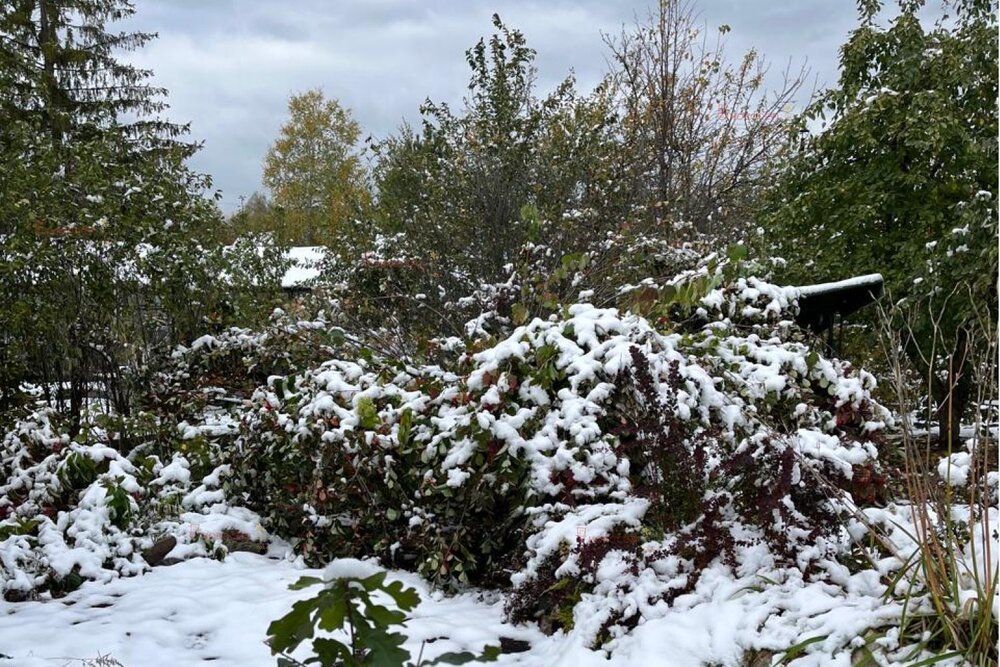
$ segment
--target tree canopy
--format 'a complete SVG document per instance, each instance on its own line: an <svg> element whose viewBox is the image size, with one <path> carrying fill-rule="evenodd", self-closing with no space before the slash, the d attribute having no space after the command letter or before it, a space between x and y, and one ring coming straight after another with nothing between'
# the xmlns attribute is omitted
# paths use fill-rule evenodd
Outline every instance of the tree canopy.
<svg viewBox="0 0 1000 667"><path fill-rule="evenodd" d="M819 124L822 130L801 135L801 144L792 159L777 172L779 180L763 217L769 232L767 243L790 261L788 276L804 280L840 278L846 275L882 271L897 298L913 292L915 278L923 277L943 288L957 277L940 271L925 275L928 261L947 250L944 240L958 228L973 236L993 217L997 178L997 25L991 2L965 2L948 5L956 14L940 18L933 26L925 26L919 15L923 2L900 2L899 12L886 28L878 24L881 3L863 2L860 23L841 50L840 84L821 95L802 117L802 124ZM969 247L969 262L988 270L990 259Z"/></svg>
<svg viewBox="0 0 1000 667"><path fill-rule="evenodd" d="M813 282L875 272L883 272L891 300L907 299L910 354L925 366L955 366L967 354L971 324L985 312L991 321L997 318L997 65L997 19L994 3L985 0L945 3L946 12L930 25L921 16L924 3L905 0L887 25L880 24L880 2L862 2L859 24L841 50L839 84L822 94L803 116L793 156L775 172L776 184L760 217L767 231L761 249L789 260L784 276L788 281ZM949 395L958 407L952 426L956 430L971 375L953 370L954 379L942 381L937 393L941 407Z"/></svg>
<svg viewBox="0 0 1000 667"><path fill-rule="evenodd" d="M361 126L336 99L326 99L320 90L315 89L291 96L288 104L289 118L266 155L264 166L264 183L271 191L274 205L279 208L281 235L290 242L309 245L336 243L338 236L348 233L348 227L366 208L370 201L365 172L358 147Z"/></svg>

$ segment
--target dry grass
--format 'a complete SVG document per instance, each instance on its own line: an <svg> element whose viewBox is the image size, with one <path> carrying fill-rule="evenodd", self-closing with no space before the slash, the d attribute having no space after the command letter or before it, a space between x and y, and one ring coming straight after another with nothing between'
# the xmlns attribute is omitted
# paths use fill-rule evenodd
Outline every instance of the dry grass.
<svg viewBox="0 0 1000 667"><path fill-rule="evenodd" d="M990 509L996 505L995 493L987 482L997 442L978 410L974 420L973 455L967 484L961 488L941 479L937 469L939 459L966 450L965 443L952 441L951 433L941 427L939 437L929 429L915 429L911 416L925 411L928 423L936 416L956 414L952 399L955 381L967 374L973 388L975 406L997 400L997 332L986 314L966 322L968 346L947 346L937 318L931 317L933 335L927 357L921 360L928 373L921 388L908 381L913 375L903 352L913 328L899 326L901 312L882 313L881 340L891 370L890 379L900 422L904 492L909 503L912 527L910 536L918 546L899 573L893 587L904 606L899 635L914 644L911 660L928 650L937 656L923 665L960 656L975 665L997 665L997 619L994 612L998 573L996 565L980 567L976 563L995 563L996 527L990 525ZM949 379L951 388L942 405L933 403L930 397L934 371ZM923 406L917 396L925 396Z"/></svg>

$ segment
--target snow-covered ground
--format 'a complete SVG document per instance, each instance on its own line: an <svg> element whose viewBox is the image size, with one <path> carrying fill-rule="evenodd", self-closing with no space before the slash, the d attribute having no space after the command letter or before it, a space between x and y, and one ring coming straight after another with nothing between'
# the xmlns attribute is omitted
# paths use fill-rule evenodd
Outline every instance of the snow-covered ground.
<svg viewBox="0 0 1000 667"><path fill-rule="evenodd" d="M501 655L498 665L589 667L743 665L748 651L766 648L777 653L808 638L821 637L795 665L850 665L851 643L868 628L890 624L900 615L898 605L880 600L884 590L874 570L852 575L843 567L827 562L825 580L806 582L796 570L770 571L764 559L760 571L734 573L720 565L708 569L694 592L678 599L671 609L661 609L659 618L640 624L630 635L620 639L611 656L587 648L576 631L545 636L536 627L505 624L502 601L497 596L468 594L448 598L433 592L415 575L398 571L389 575L418 590L423 602L412 612L406 630L412 655L430 658L447 651L480 649L504 637L531 643L528 652ZM0 604L0 665L35 667L81 663L83 659L110 656L126 667L147 667L210 664L214 667L275 665L265 641L267 625L287 612L295 600L311 596L315 590L291 591L287 587L303 575L319 576L321 571L307 569L272 550L270 556L234 552L222 562L201 557L108 583L89 582L62 599Z"/></svg>
<svg viewBox="0 0 1000 667"><path fill-rule="evenodd" d="M127 667L172 667L205 663L217 667L240 667L276 664L264 642L269 623L287 613L294 601L313 595L316 590L288 591L288 586L302 576L321 574L284 559L245 553L233 553L222 562L201 557L167 567L158 567L143 576L119 579L107 584L88 582L64 599L0 605L0 652L10 659L0 659L0 665L39 666L64 665L73 660L110 656ZM503 624L502 604L477 601L473 595L447 598L431 594L417 576L396 572L393 577L420 591L423 602L412 614L408 630L415 656L422 641L444 636L450 638L429 644L425 654L479 647L502 636L537 642L543 636L535 630Z"/></svg>

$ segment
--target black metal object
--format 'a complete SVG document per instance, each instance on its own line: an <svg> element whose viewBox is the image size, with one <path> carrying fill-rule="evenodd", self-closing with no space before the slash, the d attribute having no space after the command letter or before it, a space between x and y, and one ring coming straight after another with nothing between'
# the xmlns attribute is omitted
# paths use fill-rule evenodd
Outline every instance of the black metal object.
<svg viewBox="0 0 1000 667"><path fill-rule="evenodd" d="M812 285L800 287L800 295L798 299L799 311L795 318L797 323L819 335L827 331L828 337L827 344L828 352L834 352L834 328L839 315L840 320L875 302L884 294L884 282L881 274L870 274L837 282Z"/></svg>

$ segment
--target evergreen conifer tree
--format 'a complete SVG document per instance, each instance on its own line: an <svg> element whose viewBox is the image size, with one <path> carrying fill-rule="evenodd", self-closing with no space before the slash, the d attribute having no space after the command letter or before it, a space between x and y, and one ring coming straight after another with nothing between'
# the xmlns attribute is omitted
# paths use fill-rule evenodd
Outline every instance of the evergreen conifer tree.
<svg viewBox="0 0 1000 667"><path fill-rule="evenodd" d="M117 55L140 47L155 35L112 31L108 25L132 15L135 8L126 0L13 0L0 7L0 172L0 319L4 324L0 344L0 406L17 402L24 382L41 387L49 403L68 412L77 424L93 389L118 413L127 413L134 390L129 373L147 363L153 350L200 333L209 318L231 309L236 284L246 273L229 266L219 241L220 215L214 201L203 196L211 180L190 170L185 161L198 146L183 140L187 128L157 116L166 108L163 90L151 84L151 72L120 61ZM219 284L224 272L231 284Z"/></svg>

